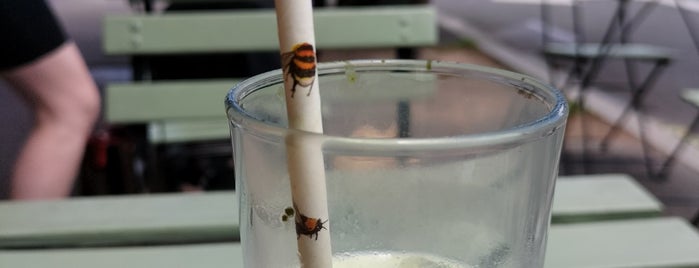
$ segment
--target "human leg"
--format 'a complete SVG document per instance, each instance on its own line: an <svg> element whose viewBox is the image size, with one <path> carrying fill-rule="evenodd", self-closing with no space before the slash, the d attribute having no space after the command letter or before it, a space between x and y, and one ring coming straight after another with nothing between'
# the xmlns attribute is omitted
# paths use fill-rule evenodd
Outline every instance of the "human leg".
<svg viewBox="0 0 699 268"><path fill-rule="evenodd" d="M29 102L35 113L34 127L17 159L12 176L10 197L14 199L40 199L65 197L70 193L83 153L86 141L98 116L100 108L99 93L74 42L67 42L53 51L30 63L11 70L2 74Z"/></svg>

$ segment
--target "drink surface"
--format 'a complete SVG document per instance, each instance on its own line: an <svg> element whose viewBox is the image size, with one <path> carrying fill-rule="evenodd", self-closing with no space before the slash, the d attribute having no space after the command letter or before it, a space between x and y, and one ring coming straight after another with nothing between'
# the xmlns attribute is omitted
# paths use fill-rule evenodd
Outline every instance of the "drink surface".
<svg viewBox="0 0 699 268"><path fill-rule="evenodd" d="M432 255L425 254L405 253L371 252L362 252L360 253L347 253L334 257L333 268L355 268L359 267L374 268L466 268L471 266L461 264L451 260Z"/></svg>

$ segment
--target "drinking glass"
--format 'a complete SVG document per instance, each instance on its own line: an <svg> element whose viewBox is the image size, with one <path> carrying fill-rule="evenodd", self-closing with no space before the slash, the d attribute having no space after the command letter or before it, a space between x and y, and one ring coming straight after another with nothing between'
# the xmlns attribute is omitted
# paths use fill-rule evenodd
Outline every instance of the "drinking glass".
<svg viewBox="0 0 699 268"><path fill-rule="evenodd" d="M300 267L296 239L314 239L306 235L297 235L287 165L285 138L290 134L313 141L322 152L325 170L325 179L328 201L329 219L321 219L330 231L334 267L542 267L550 218L552 197L568 110L564 97L559 91L528 76L497 69L465 64L415 60L364 60L318 64L324 134L288 129L282 71L278 70L255 76L235 86L227 95L225 103L231 128L237 192L240 199L240 229L245 267Z"/></svg>

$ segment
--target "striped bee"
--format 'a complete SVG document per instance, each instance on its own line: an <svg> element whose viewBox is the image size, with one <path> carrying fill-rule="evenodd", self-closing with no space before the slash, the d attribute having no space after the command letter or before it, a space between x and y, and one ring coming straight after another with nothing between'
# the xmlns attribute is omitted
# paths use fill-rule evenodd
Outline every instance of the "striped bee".
<svg viewBox="0 0 699 268"><path fill-rule="evenodd" d="M305 235L312 239L315 234L315 240L319 239L318 238L318 233L323 229L327 229L324 225L329 220L323 221L319 218L310 218L300 213L295 223L296 225L297 240L301 235Z"/></svg>
<svg viewBox="0 0 699 268"><path fill-rule="evenodd" d="M317 241L319 232L323 229L328 229L324 225L329 221L327 220L323 221L319 218L311 218L299 212L297 207L294 202L294 210L296 210L295 224L297 236L298 240L302 234L309 237L309 239L313 239L314 235Z"/></svg>
<svg viewBox="0 0 699 268"><path fill-rule="evenodd" d="M307 96L310 95L315 78L316 72L316 60L314 48L310 43L301 43L295 45L290 52L284 53L282 55L283 69L286 75L291 76L293 83L291 90L291 96L293 99L297 84L308 89Z"/></svg>

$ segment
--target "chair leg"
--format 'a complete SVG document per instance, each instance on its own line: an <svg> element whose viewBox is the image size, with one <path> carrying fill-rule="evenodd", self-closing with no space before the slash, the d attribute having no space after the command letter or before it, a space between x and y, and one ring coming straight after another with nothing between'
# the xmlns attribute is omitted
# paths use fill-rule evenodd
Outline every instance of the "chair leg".
<svg viewBox="0 0 699 268"><path fill-rule="evenodd" d="M656 178L663 179L667 178L668 173L670 169L674 163L676 157L683 147L684 144L688 141L691 134L699 125L699 112L693 120L680 140L676 145L668 157L662 165L660 169L655 175ZM699 217L699 214L696 215Z"/></svg>
<svg viewBox="0 0 699 268"><path fill-rule="evenodd" d="M410 107L408 103L404 101L400 101L397 105L397 111L398 119L397 117L399 132L399 137L410 137ZM416 58L416 51L411 48L398 48L396 52L399 59L412 59Z"/></svg>
<svg viewBox="0 0 699 268"><path fill-rule="evenodd" d="M586 88L595 79L604 63L607 59L611 48L610 44L613 37L617 34L617 29L619 32L619 37L623 43L625 42L632 30L632 26L647 16L649 12L655 5L654 1L647 3L636 13L632 15L627 19L626 10L630 0L623 0L618 3L615 12L614 19L611 20L602 38L598 52L599 56L593 59L588 69L582 76L582 83ZM579 11L574 11L572 16L580 16ZM580 9L574 3L573 8L576 9ZM618 23L618 27L614 26ZM574 23L576 23L574 18Z"/></svg>
<svg viewBox="0 0 699 268"><path fill-rule="evenodd" d="M646 176L650 177L654 176L652 159L650 155L650 146L648 143L646 136L644 120L644 115L641 108L640 103L634 104L634 108L637 112L637 117L636 115L637 120L639 135L639 140L640 138L642 152L646 169Z"/></svg>
<svg viewBox="0 0 699 268"><path fill-rule="evenodd" d="M600 143L600 148L605 152L610 141L617 132L630 112L640 107L643 98L647 92L648 88L656 81L661 72L667 64L667 61L663 60L661 61L657 61L655 65L644 81L636 88L631 88L632 94L631 99L622 112L622 113L615 121L609 131L605 134Z"/></svg>
<svg viewBox="0 0 699 268"><path fill-rule="evenodd" d="M586 109L585 108L585 88L581 88L579 93L577 102L580 108L580 117L581 115L580 121L582 144L581 143L582 149L581 153L582 163L582 174L588 174L589 170L589 166L590 162L588 148L589 130L587 122L587 117L585 114Z"/></svg>

